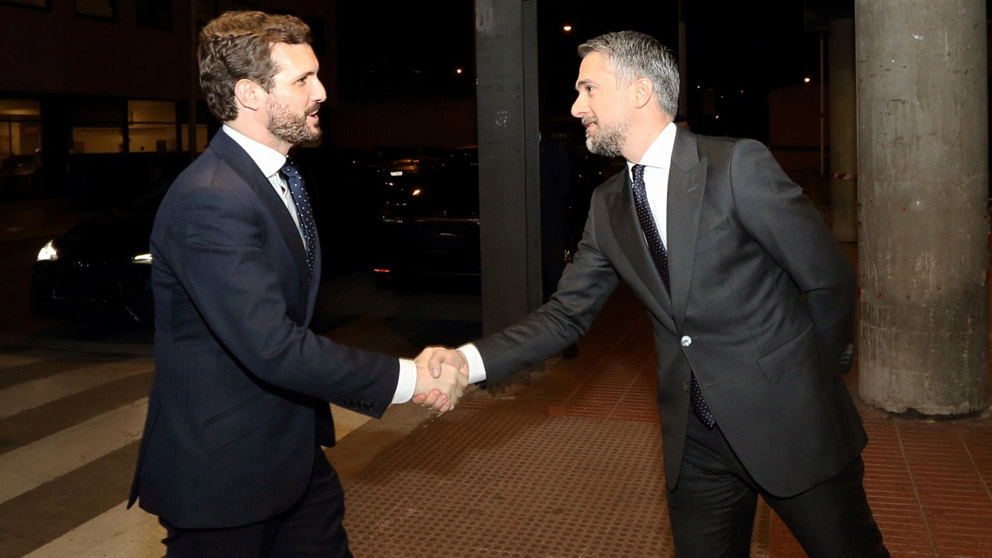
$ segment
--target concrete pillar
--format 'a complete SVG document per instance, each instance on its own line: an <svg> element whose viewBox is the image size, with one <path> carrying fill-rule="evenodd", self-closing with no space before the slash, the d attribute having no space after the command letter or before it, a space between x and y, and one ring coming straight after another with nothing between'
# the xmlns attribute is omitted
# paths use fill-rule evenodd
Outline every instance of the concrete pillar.
<svg viewBox="0 0 992 558"><path fill-rule="evenodd" d="M989 327L987 273L989 266L988 227L985 219L988 187L986 0L855 0L858 116L860 237L859 241L860 333L858 354L860 393L865 401L890 412L942 416L976 413L985 409L988 380Z"/></svg>
<svg viewBox="0 0 992 558"><path fill-rule="evenodd" d="M852 18L838 18L830 21L828 43L830 159L830 174L831 224L835 237L842 242L857 242L857 137L854 22Z"/></svg>
<svg viewBox="0 0 992 558"><path fill-rule="evenodd" d="M519 320L541 304L540 215L537 46L537 19L536 0L475 0L476 20L477 100L479 160L480 226L483 331L488 334L499 330Z"/></svg>

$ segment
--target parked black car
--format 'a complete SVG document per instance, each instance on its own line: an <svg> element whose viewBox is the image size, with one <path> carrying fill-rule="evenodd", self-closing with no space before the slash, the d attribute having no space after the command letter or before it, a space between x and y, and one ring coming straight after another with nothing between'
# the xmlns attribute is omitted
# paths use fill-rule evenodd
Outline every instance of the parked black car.
<svg viewBox="0 0 992 558"><path fill-rule="evenodd" d="M477 281L480 276L479 171L477 146L465 146L451 151L448 157L419 159L409 157L382 161L375 166L371 189L379 193L381 214L375 215L371 267L380 283L404 283L412 279L435 278L468 278ZM580 238L592 190L624 166L623 160L586 155L573 159L573 187L568 200L568 225L574 238Z"/></svg>
<svg viewBox="0 0 992 558"><path fill-rule="evenodd" d="M150 191L125 208L114 210L78 225L48 242L39 253L32 274L30 296L32 311L43 315L130 322L144 324L153 322L154 308L150 287L151 259L149 240L155 215L171 179L164 186ZM359 181L366 171L367 153L347 150L312 152L303 151L294 154L306 177L315 219L321 234L323 254L322 278L328 279L359 266L355 252L370 237L367 231L354 234L361 225L361 215L372 209L372 198L361 192Z"/></svg>
<svg viewBox="0 0 992 558"><path fill-rule="evenodd" d="M164 188L147 193L129 206L83 222L50 241L40 250L33 270L30 291L31 309L38 314L82 318L99 318L150 324L154 313L150 286L151 256L149 252L149 240L155 213L165 192Z"/></svg>
<svg viewBox="0 0 992 558"><path fill-rule="evenodd" d="M373 186L380 194L381 213L376 220L371 266L378 280L393 282L419 277L435 276L478 278L480 274L478 169L477 159L468 155L415 162L398 160L381 163Z"/></svg>

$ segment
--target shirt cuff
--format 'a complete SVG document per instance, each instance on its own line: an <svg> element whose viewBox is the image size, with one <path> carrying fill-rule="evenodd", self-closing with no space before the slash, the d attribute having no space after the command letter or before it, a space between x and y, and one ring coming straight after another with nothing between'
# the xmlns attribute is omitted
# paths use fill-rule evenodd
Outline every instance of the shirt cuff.
<svg viewBox="0 0 992 558"><path fill-rule="evenodd" d="M482 357L478 350L474 344L469 343L461 346L456 350L461 351L467 361L469 369L469 376L468 383L472 384L484 381L486 380L486 372Z"/></svg>
<svg viewBox="0 0 992 558"><path fill-rule="evenodd" d="M416 365L413 360L407 359L399 359L400 368L399 369L399 376L397 386L392 400L392 404L400 404L405 403L411 400L415 390L416 384Z"/></svg>

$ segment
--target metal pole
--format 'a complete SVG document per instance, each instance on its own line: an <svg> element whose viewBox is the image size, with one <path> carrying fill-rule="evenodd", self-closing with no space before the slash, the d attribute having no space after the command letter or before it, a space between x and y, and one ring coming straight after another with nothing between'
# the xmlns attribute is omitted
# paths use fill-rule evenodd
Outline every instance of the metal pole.
<svg viewBox="0 0 992 558"><path fill-rule="evenodd" d="M687 73L687 27L685 19L685 13L683 9L683 0L678 0L678 57L680 73L679 110L683 117L688 118L689 107L688 106L688 91L689 87Z"/></svg>
<svg viewBox="0 0 992 558"><path fill-rule="evenodd" d="M189 0L189 21L188 28L190 39L190 74L188 107L187 124L188 128L187 133L189 158L191 162L196 158L197 149L196 142L197 136L196 129L197 125L196 116L197 110L198 74L196 50L197 44L196 13L196 8L197 0Z"/></svg>
<svg viewBox="0 0 992 558"><path fill-rule="evenodd" d="M826 131L825 100L825 59L824 52L825 40L824 33L820 31L819 46L819 107L820 115L819 154L820 158L819 175L822 179L826 174L825 161L825 135Z"/></svg>

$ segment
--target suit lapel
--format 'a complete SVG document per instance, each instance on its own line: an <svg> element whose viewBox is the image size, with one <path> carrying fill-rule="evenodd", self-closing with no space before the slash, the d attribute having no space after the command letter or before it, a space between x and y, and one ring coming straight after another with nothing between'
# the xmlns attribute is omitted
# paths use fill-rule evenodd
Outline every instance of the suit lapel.
<svg viewBox="0 0 992 558"><path fill-rule="evenodd" d="M321 246L318 233L315 229L314 234L314 239L316 247L315 252L315 258L308 296L307 313L305 324L309 324L315 310L315 305L321 273L320 273L322 262ZM305 268L301 268L301 272L304 272Z"/></svg>
<svg viewBox="0 0 992 558"><path fill-rule="evenodd" d="M699 160L697 143L694 135L678 128L672 156L668 184L667 245L669 262L673 316L681 329L685 315L692 277L695 249L706 178L706 159Z"/></svg>
<svg viewBox="0 0 992 558"><path fill-rule="evenodd" d="M298 230L283 201L279 198L271 184L248 154L231 138L224 131L218 131L211 140L209 147L215 150L243 179L255 193L277 223L278 229L300 270L301 279L305 281L307 271L306 252ZM319 262L315 261L315 267Z"/></svg>

